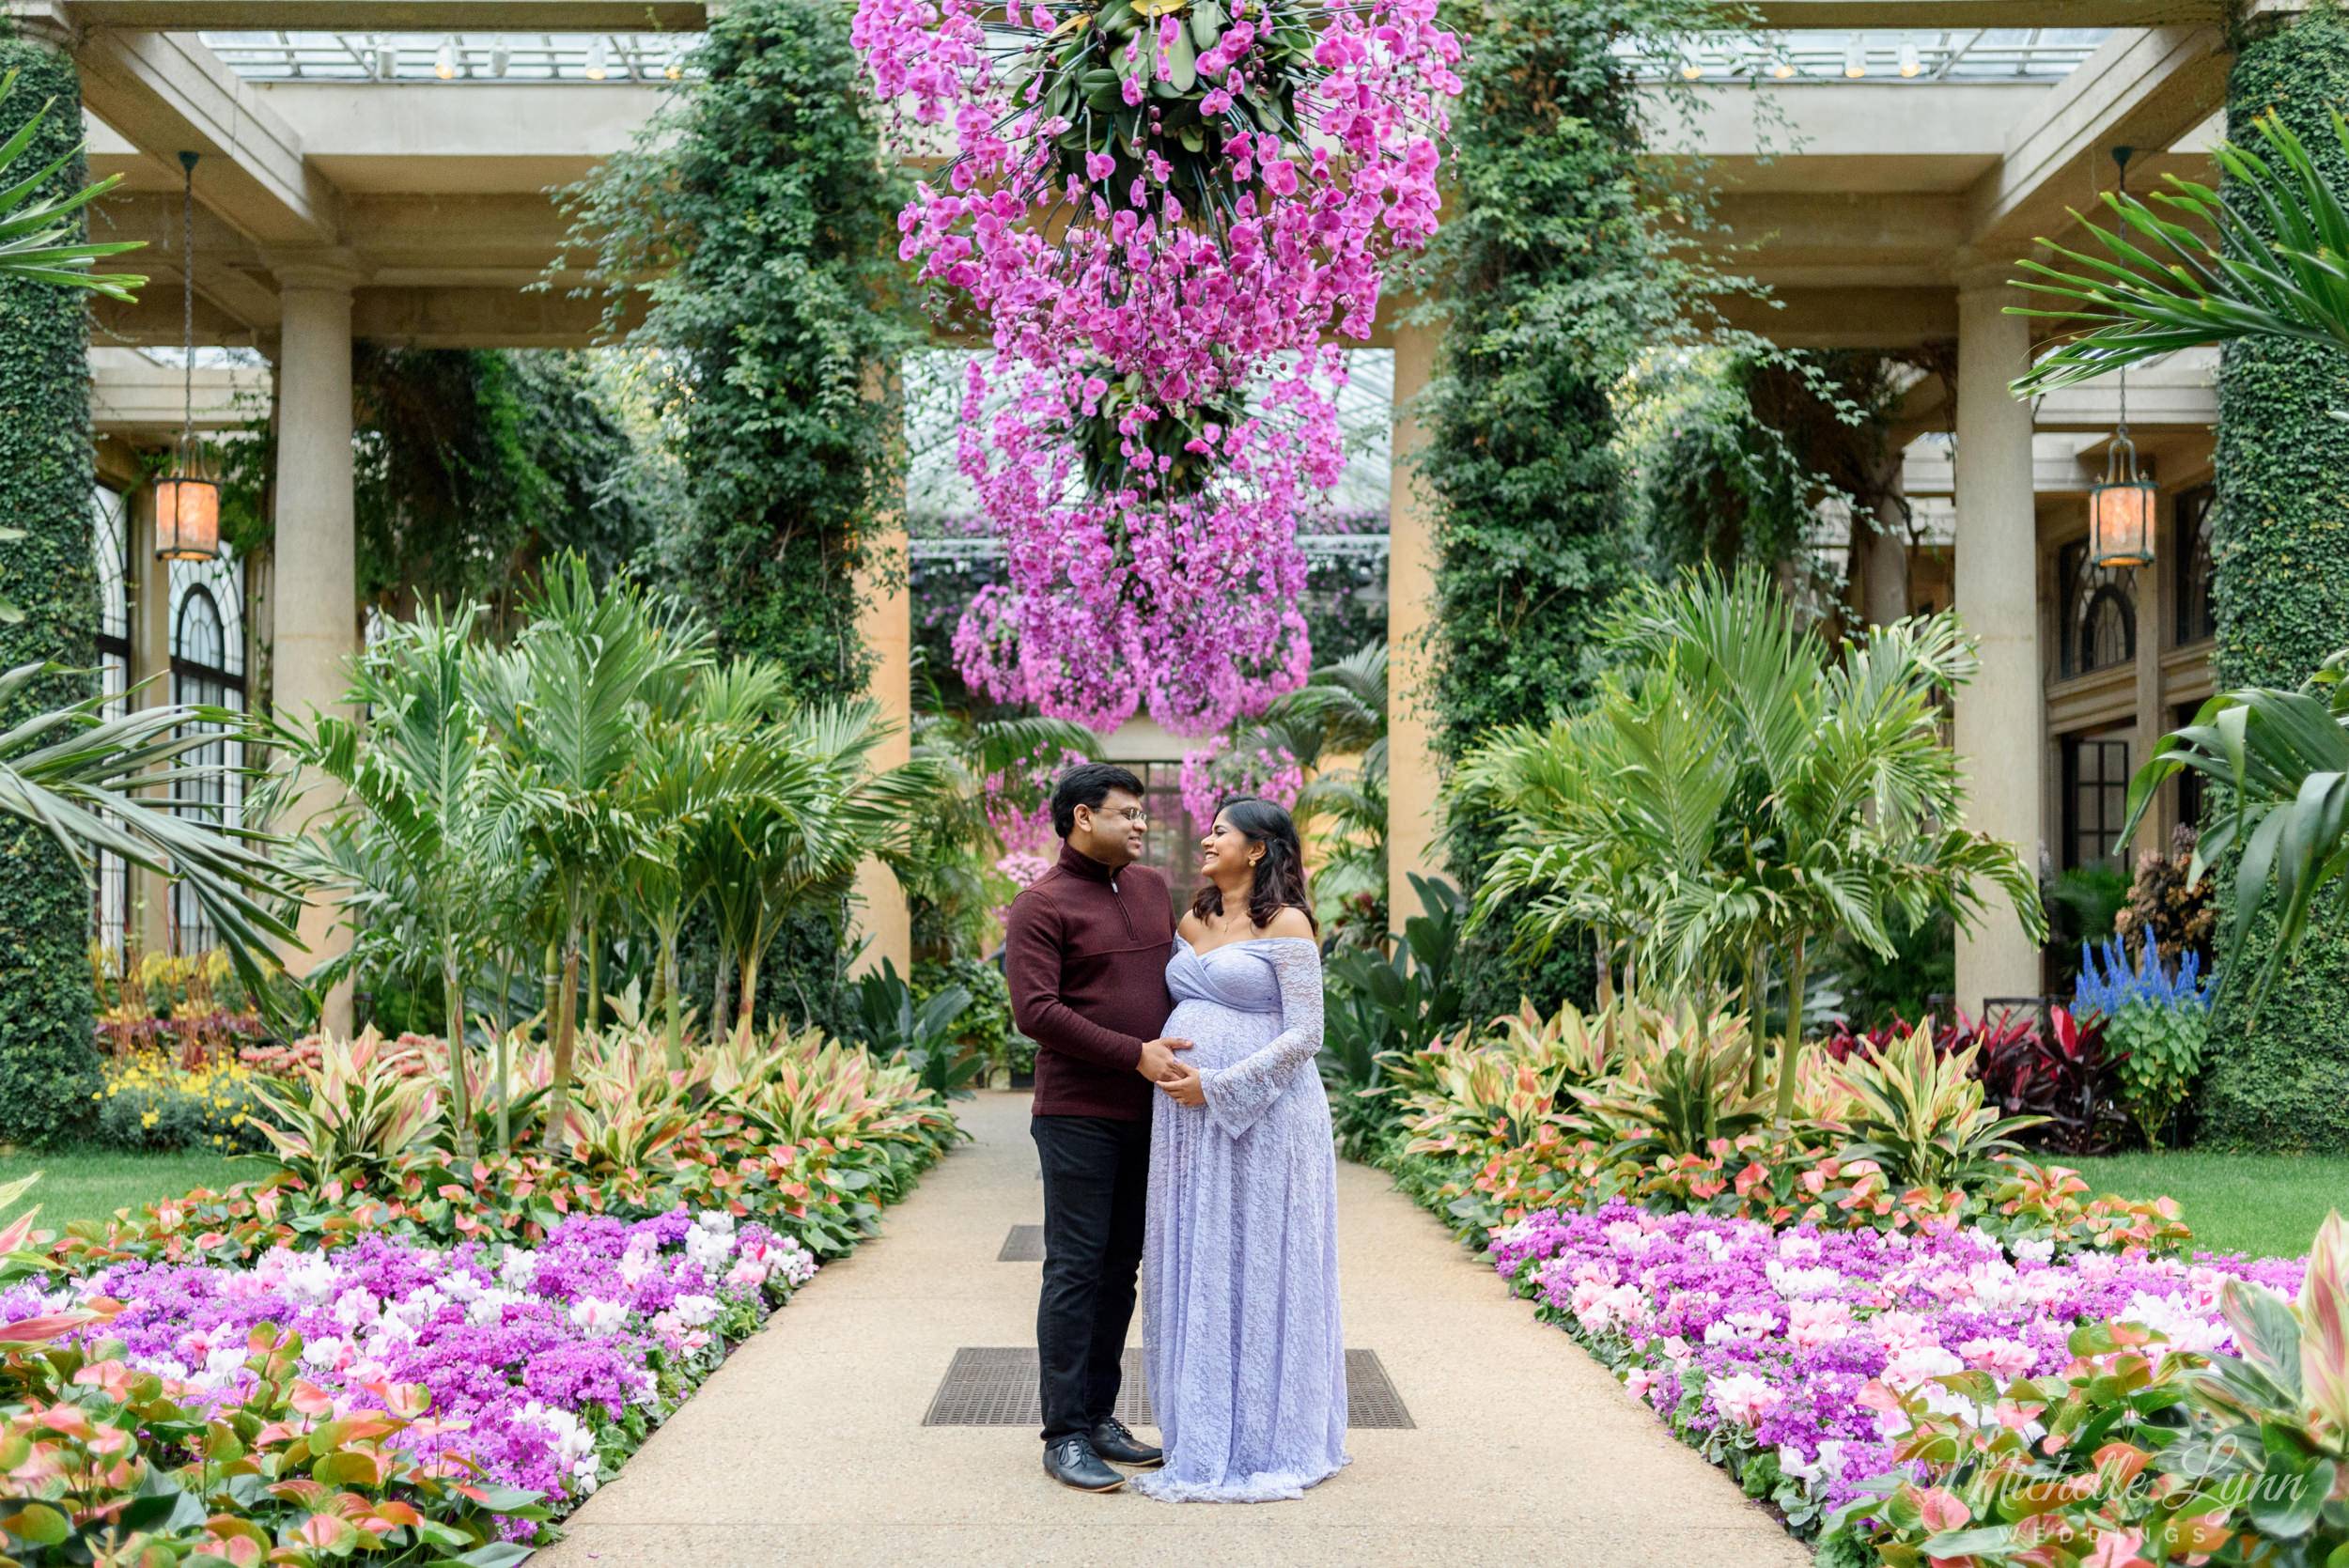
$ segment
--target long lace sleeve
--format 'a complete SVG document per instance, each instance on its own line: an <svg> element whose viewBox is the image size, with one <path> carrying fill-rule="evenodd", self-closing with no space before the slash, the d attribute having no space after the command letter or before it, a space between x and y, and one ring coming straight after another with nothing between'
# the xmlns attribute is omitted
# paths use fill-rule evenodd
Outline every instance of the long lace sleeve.
<svg viewBox="0 0 2349 1568"><path fill-rule="evenodd" d="M1315 943L1300 939L1277 939L1268 955L1279 983L1283 1030L1261 1048L1229 1066L1199 1072L1207 1110L1219 1127L1235 1139L1248 1131L1303 1072L1309 1075L1323 1040L1323 992L1320 956Z"/></svg>

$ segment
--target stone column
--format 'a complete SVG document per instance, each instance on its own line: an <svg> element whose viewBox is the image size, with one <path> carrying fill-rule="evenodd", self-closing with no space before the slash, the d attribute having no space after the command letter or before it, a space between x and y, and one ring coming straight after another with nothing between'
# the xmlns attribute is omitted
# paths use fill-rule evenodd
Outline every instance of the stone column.
<svg viewBox="0 0 2349 1568"><path fill-rule="evenodd" d="M156 557L155 494L152 483L143 485L126 498L130 536L131 659L128 682L140 707L163 706L173 700L168 563ZM168 952L167 908L172 891L167 877L133 865L129 877L130 908L126 921L128 944L139 954Z"/></svg>
<svg viewBox="0 0 2349 1568"><path fill-rule="evenodd" d="M342 700L349 682L348 660L361 646L356 586L352 440L351 293L357 274L336 258L272 259L281 285L282 334L276 370L279 411L275 513L272 706L290 716L349 712ZM287 951L288 969L299 973L349 946L348 933L334 929L340 911L331 901L315 899L303 909L299 931L307 953ZM345 984L329 994L323 1025L338 1034L351 1028L351 987ZM276 825L288 832L336 800L326 786L313 780L294 821Z"/></svg>
<svg viewBox="0 0 2349 1568"><path fill-rule="evenodd" d="M2133 570L2136 603L2136 730L2131 755L2131 768L2141 768L2170 727L2164 706L2161 662L2173 623L2173 607L2164 586L2165 574L2158 557L2174 537L2175 494L2163 494L2156 505L2156 562ZM2123 866L2133 876L2138 854L2166 849L2175 816L2176 785L2165 789L2155 810L2148 812L2131 843Z"/></svg>
<svg viewBox="0 0 2349 1568"><path fill-rule="evenodd" d="M1875 509L1875 527L1870 528L1864 519L1857 520L1862 565L1861 612L1870 625L1884 625L1906 616L1909 612L1907 521L1901 497L1903 482L1902 447L1896 446L1888 454L1888 474Z"/></svg>
<svg viewBox="0 0 2349 1568"><path fill-rule="evenodd" d="M1412 459L1428 442L1428 430L1414 403L1431 377L1441 332L1432 326L1398 325L1394 333L1388 592L1389 698L1388 718L1389 815L1387 839L1390 917L1394 930L1419 909L1409 877L1436 877L1442 871L1436 846L1439 778L1424 690L1433 654L1428 644L1436 559L1434 534L1438 504Z"/></svg>
<svg viewBox="0 0 2349 1568"><path fill-rule="evenodd" d="M872 753L871 766L879 771L904 764L910 759L912 715L910 667L910 605L907 532L895 520L868 547L868 558L859 576L859 634L873 660L869 693L894 732ZM879 860L868 858L859 865L856 881L857 905L851 941L866 939L851 972L878 970L885 958L910 981L912 959L910 915L905 893L894 875Z"/></svg>
<svg viewBox="0 0 2349 1568"><path fill-rule="evenodd" d="M1955 465L1954 609L1980 646L1981 673L1955 699L1954 743L1968 793L1967 824L2012 844L2031 872L2040 864L2045 757L2043 675L2039 652L2031 409L2009 395L2008 384L2030 366L2028 318L2003 313L2022 297L2005 285L2012 266L2000 263L1960 274ZM1986 911L1975 930L1958 935L1955 986L1961 1006L1977 1010L1985 997L2035 995L2041 988L2041 955L2002 893L1987 889Z"/></svg>

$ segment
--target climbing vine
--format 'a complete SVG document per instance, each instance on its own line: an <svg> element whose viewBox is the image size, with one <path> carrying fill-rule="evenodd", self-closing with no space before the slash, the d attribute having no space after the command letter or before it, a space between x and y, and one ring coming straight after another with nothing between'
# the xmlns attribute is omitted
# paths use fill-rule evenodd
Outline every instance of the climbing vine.
<svg viewBox="0 0 2349 1568"><path fill-rule="evenodd" d="M1433 619L1433 737L1448 763L1496 724L1540 721L1585 699L1597 671L1591 629L1598 611L1636 575L1640 555L1610 392L1643 349L1688 339L1691 313L1723 284L1692 250L1666 243L1669 223L1704 215L1702 189L1659 184L1641 169L1641 94L1618 41L1657 43L1726 24L1720 11L1681 0L1601 0L1564 7L1551 0L1488 0L1463 8L1455 25L1474 38L1462 70L1466 89L1455 118L1453 202L1436 242L1434 291L1449 303L1444 354L1429 396L1432 434L1423 471L1440 503ZM1580 986L1588 962L1565 954L1540 976L1505 958L1506 933L1493 932L1467 954L1471 1017L1515 1007L1520 990L1551 998ZM1447 843L1453 877L1472 890L1495 847L1482 824L1452 821Z"/></svg>
<svg viewBox="0 0 2349 1568"><path fill-rule="evenodd" d="M891 256L905 183L882 155L870 98L862 92L846 8L752 0L715 15L688 83L677 89L627 150L565 195L574 236L608 302L607 326L631 346L658 349L668 380L661 402L684 491L678 518L661 547L668 580L708 613L728 648L781 660L801 697L829 699L862 690L868 661L856 627L862 541L885 505L898 446L893 362L914 337L893 292L901 275Z"/></svg>
<svg viewBox="0 0 2349 1568"><path fill-rule="evenodd" d="M358 585L364 599L390 614L404 614L431 600L484 602L500 618L517 604L548 557L559 550L578 551L600 580L630 564L657 537L670 488L622 413L616 367L603 356L578 352L418 349L360 341L353 345L354 501ZM268 546L272 536L268 482L274 466L274 444L268 410L258 409L241 439L221 442L224 536L242 553Z"/></svg>
<svg viewBox="0 0 2349 1568"><path fill-rule="evenodd" d="M0 670L47 660L64 668L37 679L0 707L0 729L87 696L96 691L94 632L100 619L91 539L93 461L89 429L86 304L80 291L25 280L0 280L0 519L17 536L0 535L0 577L22 619L0 621ZM0 1141L54 1142L84 1121L97 1079L87 939L90 894L76 868L40 828L0 827ZM0 71L22 72L7 102L10 133L43 101L52 103L19 167L36 170L66 159L51 181L56 194L78 188L85 179L78 76L70 58L28 40L0 37Z"/></svg>
<svg viewBox="0 0 2349 1568"><path fill-rule="evenodd" d="M2221 691L2249 684L2290 689L2349 638L2349 427L2338 415L2349 393L2337 350L2307 344L2248 339L2227 347L2221 363L2214 540L2217 681ZM2232 1144L2332 1149L2349 1140L2349 910L2331 888L2295 960L2288 964L2254 1021L2231 986L2215 1024L2211 1064L2198 1103L2203 1138ZM2244 126L2272 110L2298 133L2336 184L2349 179L2349 162L2332 133L2332 114L2349 96L2349 21L2328 4L2242 41L2229 87L2228 122ZM2256 926L2241 964L2261 964L2274 928Z"/></svg>

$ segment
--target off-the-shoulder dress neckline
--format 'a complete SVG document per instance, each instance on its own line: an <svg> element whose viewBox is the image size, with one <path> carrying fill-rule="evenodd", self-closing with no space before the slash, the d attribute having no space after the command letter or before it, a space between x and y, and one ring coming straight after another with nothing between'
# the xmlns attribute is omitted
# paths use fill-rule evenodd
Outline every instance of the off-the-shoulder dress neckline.
<svg viewBox="0 0 2349 1568"><path fill-rule="evenodd" d="M1203 958L1211 954L1230 948L1282 942L1299 942L1317 947L1317 943L1311 939L1291 937L1270 937L1237 939L1204 948L1199 947L1177 933L1175 939L1197 957Z"/></svg>

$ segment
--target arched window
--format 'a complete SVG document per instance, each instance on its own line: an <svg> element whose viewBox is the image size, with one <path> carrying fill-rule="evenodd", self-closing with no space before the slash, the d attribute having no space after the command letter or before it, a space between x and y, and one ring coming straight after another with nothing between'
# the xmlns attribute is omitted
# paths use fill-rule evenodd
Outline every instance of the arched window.
<svg viewBox="0 0 2349 1568"><path fill-rule="evenodd" d="M2090 566L2086 539L2063 546L2058 560L2059 650L2059 675L2069 678L2135 660L2135 573L2130 570Z"/></svg>
<svg viewBox="0 0 2349 1568"><path fill-rule="evenodd" d="M214 562L171 564L172 617L171 621L173 700L178 703L210 705L241 713L246 707L241 564L226 556ZM232 771L192 779L178 790L185 811L228 826L241 826L244 782ZM178 954L198 954L217 944L217 934L198 904L182 884L173 886L173 946ZM221 737L184 754L185 767L235 769L243 767L243 746L223 724L209 726Z"/></svg>
<svg viewBox="0 0 2349 1568"><path fill-rule="evenodd" d="M92 489L92 548L101 614L96 641L108 717L119 717L125 710L131 660L128 535L123 493L101 484ZM95 939L112 953L120 954L127 939L129 908L129 865L119 857L101 849L97 858L92 916Z"/></svg>
<svg viewBox="0 0 2349 1568"><path fill-rule="evenodd" d="M2213 596L2214 567L2212 550L2215 488L2204 484L2177 496L2174 527L2176 545L2173 556L2177 570L2174 641L2181 645L2214 636L2216 628Z"/></svg>

